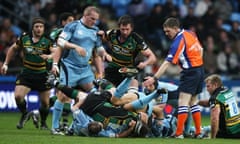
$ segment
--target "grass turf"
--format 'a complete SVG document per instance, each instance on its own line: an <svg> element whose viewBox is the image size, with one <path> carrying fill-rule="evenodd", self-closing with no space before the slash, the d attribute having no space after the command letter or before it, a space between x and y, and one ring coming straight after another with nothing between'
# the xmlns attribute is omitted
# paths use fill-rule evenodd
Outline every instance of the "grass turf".
<svg viewBox="0 0 240 144"><path fill-rule="evenodd" d="M0 112L0 144L171 144L226 144L235 144L239 143L239 140L225 139L202 139L204 140L186 138L184 139L162 138L110 138L90 137L68 136L61 136L51 135L49 130L40 130L35 128L32 123L32 120L28 121L23 129L20 130L16 129L16 125L20 117L20 113L10 113ZM204 116L202 120L203 125L209 125L209 117ZM51 115L49 115L48 120L48 124L50 127L51 119Z"/></svg>

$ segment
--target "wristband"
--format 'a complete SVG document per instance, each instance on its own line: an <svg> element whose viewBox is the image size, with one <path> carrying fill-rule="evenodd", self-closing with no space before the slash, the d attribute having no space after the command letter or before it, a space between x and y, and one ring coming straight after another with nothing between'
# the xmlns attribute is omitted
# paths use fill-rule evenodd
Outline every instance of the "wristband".
<svg viewBox="0 0 240 144"><path fill-rule="evenodd" d="M54 66L58 74L59 72L59 70L58 63L54 62L52 65L53 68Z"/></svg>

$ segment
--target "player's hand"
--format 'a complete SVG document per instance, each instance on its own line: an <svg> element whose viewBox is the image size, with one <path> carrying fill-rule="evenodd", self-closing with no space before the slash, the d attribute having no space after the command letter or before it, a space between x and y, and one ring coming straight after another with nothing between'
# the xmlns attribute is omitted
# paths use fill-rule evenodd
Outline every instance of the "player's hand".
<svg viewBox="0 0 240 144"><path fill-rule="evenodd" d="M59 68L57 63L53 63L52 68L52 70L51 70L53 74L57 76L59 73Z"/></svg>
<svg viewBox="0 0 240 144"><path fill-rule="evenodd" d="M146 81L143 82L143 86L146 87L152 85L150 84L154 84L155 80L155 79L156 78L152 77L149 76L143 79Z"/></svg>
<svg viewBox="0 0 240 144"><path fill-rule="evenodd" d="M102 36L106 35L104 34L106 33L102 30L99 30L97 33L97 35Z"/></svg>
<svg viewBox="0 0 240 144"><path fill-rule="evenodd" d="M144 69L146 66L147 65L143 62L141 62L136 66L140 69Z"/></svg>
<svg viewBox="0 0 240 144"><path fill-rule="evenodd" d="M136 124L136 121L132 120L130 121L128 126L130 126L128 127L133 129L131 130L133 130Z"/></svg>
<svg viewBox="0 0 240 144"><path fill-rule="evenodd" d="M80 55L84 57L87 55L87 52L85 51L86 50L81 47L77 47L79 48L75 48L75 49L79 55Z"/></svg>
<svg viewBox="0 0 240 144"><path fill-rule="evenodd" d="M6 74L8 69L8 65L4 63L2 66L1 70L1 74L5 75Z"/></svg>
<svg viewBox="0 0 240 144"><path fill-rule="evenodd" d="M105 36L105 32L103 30L99 30L97 33L98 37L99 35L104 42L106 38Z"/></svg>
<svg viewBox="0 0 240 144"><path fill-rule="evenodd" d="M52 59L52 55L50 54L51 55L44 54L42 54L39 56L45 60Z"/></svg>
<svg viewBox="0 0 240 144"><path fill-rule="evenodd" d="M111 62L112 61L112 57L108 54L106 53L103 58L104 61Z"/></svg>

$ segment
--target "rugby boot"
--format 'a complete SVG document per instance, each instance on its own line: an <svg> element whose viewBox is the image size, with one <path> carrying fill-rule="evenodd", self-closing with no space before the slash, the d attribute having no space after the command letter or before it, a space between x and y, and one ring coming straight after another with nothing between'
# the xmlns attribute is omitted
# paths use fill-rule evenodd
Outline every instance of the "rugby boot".
<svg viewBox="0 0 240 144"><path fill-rule="evenodd" d="M132 77L137 75L139 71L137 71L139 70L135 68L123 67L119 69L119 73L120 73L128 77Z"/></svg>
<svg viewBox="0 0 240 144"><path fill-rule="evenodd" d="M27 121L31 118L29 116L28 118L28 113L27 112L22 114L20 119L19 122L16 127L18 128L16 129L22 129Z"/></svg>

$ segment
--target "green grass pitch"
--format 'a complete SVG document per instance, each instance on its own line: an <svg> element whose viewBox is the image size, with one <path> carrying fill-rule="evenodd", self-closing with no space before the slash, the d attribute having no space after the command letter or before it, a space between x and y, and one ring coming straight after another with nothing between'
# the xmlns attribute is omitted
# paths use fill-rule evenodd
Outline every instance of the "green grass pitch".
<svg viewBox="0 0 240 144"><path fill-rule="evenodd" d="M110 138L90 137L68 136L59 136L51 135L49 131L43 130L39 130L34 127L31 120L28 121L23 129L20 130L16 129L16 125L20 117L20 113L10 113L0 112L0 144L236 144L240 142L239 140L227 139L201 139L203 140L187 138L183 139L163 138ZM209 117L205 116L202 120L203 125L209 125ZM50 114L48 118L48 124L50 127L52 115Z"/></svg>

